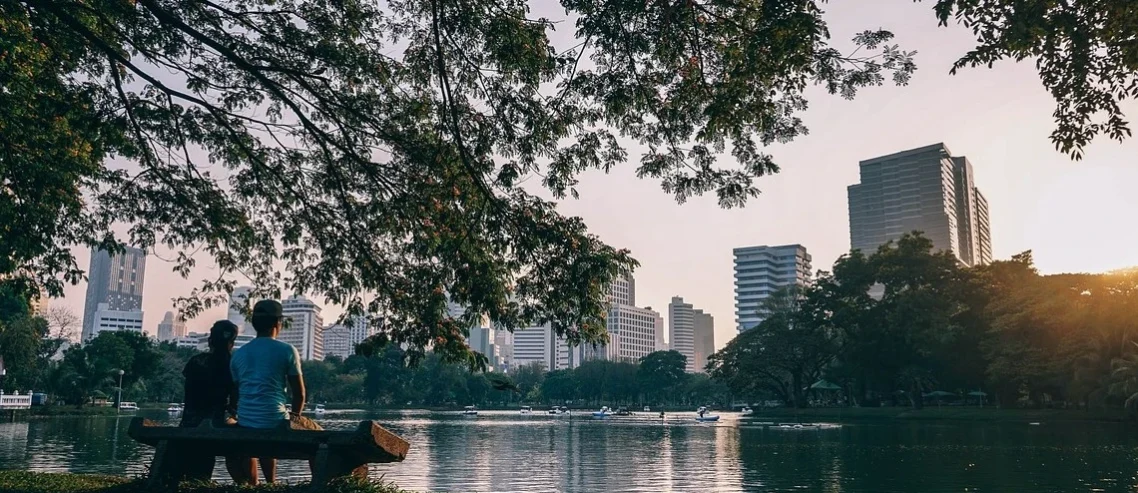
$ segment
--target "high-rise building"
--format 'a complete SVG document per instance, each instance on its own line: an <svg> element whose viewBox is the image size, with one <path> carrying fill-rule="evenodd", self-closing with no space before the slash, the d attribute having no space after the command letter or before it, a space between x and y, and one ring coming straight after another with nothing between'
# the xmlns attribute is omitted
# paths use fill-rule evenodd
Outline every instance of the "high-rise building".
<svg viewBox="0 0 1138 493"><path fill-rule="evenodd" d="M348 326L340 324L336 324L328 327L323 330L323 344L324 358L335 356L346 359L354 353L354 345L350 343L351 330Z"/></svg>
<svg viewBox="0 0 1138 493"><path fill-rule="evenodd" d="M674 296L669 304L668 312L669 328L669 337L671 349L680 353L686 358L686 372L694 372L696 368L695 351L695 310L692 304L685 303L682 297Z"/></svg>
<svg viewBox="0 0 1138 493"><path fill-rule="evenodd" d="M709 356L714 353L715 349L714 336L714 320L711 314L705 313L701 310L694 310L693 316L694 336L694 372L704 372Z"/></svg>
<svg viewBox="0 0 1138 493"><path fill-rule="evenodd" d="M939 143L860 162L860 183L848 187L851 248L871 255L880 246L913 231L920 231L931 240L936 249L951 252L965 265L979 265L991 262L991 243L987 202L974 183L971 163L963 156L952 156L945 144Z"/></svg>
<svg viewBox="0 0 1138 493"><path fill-rule="evenodd" d="M541 364L544 368L553 369L553 350L555 346L551 326L543 326L529 327L515 330L513 334L513 341L511 359L514 368L536 363Z"/></svg>
<svg viewBox="0 0 1138 493"><path fill-rule="evenodd" d="M126 318L141 319L142 301L146 262L146 254L143 250L127 247L124 252L113 256L103 250L92 249L84 311L82 334L82 341L88 341L94 337L96 330L96 313L100 308L100 304L105 304L110 312L137 312L137 316L133 314Z"/></svg>
<svg viewBox="0 0 1138 493"><path fill-rule="evenodd" d="M659 313L650 308L641 308L633 306L620 304L613 304L609 310L607 320L607 329L610 339L609 343L605 348L605 359L612 361L619 361L636 362L656 350L658 334L663 331L663 320Z"/></svg>
<svg viewBox="0 0 1138 493"><path fill-rule="evenodd" d="M367 316L353 316L349 321L349 343L354 353L354 348L371 336L375 334L377 329L382 326L382 319L377 319L375 324L372 324Z"/></svg>
<svg viewBox="0 0 1138 493"><path fill-rule="evenodd" d="M157 335L159 342L173 341L182 337L186 334L186 328L185 321L183 320L172 311L166 312L162 321L158 324Z"/></svg>
<svg viewBox="0 0 1138 493"><path fill-rule="evenodd" d="M250 293L252 288L246 286L237 287L230 293L228 302L227 319L242 329L242 333L253 334L255 331L245 314L250 311L256 300L250 299Z"/></svg>
<svg viewBox="0 0 1138 493"><path fill-rule="evenodd" d="M609 303L616 304L634 306L636 305L635 286L635 280L630 271L616 277L610 284L608 290L607 299Z"/></svg>
<svg viewBox="0 0 1138 493"><path fill-rule="evenodd" d="M500 357L499 364L499 370L504 371L512 367L513 349L513 334L509 331L500 328L496 330L495 344L498 348Z"/></svg>
<svg viewBox="0 0 1138 493"><path fill-rule="evenodd" d="M485 356L488 360L487 364L488 368L497 368L498 362L498 349L495 345L496 336L495 330L489 327L474 327L470 329L470 334L467 342L472 350Z"/></svg>
<svg viewBox="0 0 1138 493"><path fill-rule="evenodd" d="M777 290L790 286L807 284L811 278L811 257L803 245L794 244L779 246L758 246L737 248L733 250L734 256L735 302L737 330L741 331L752 328L763 320L762 310L764 300ZM673 339L672 346L676 349L676 343Z"/></svg>
<svg viewBox="0 0 1138 493"><path fill-rule="evenodd" d="M98 304L94 313L92 321L93 327L88 339L84 341L88 341L97 337L99 333L111 331L130 331L143 334L143 312L140 310L114 310L106 303Z"/></svg>
<svg viewBox="0 0 1138 493"><path fill-rule="evenodd" d="M313 302L302 296L293 296L282 301L283 313L286 319L286 325L279 334L278 339L294 346L298 351L302 360L322 360L324 356L323 335L323 320L321 314L321 308Z"/></svg>

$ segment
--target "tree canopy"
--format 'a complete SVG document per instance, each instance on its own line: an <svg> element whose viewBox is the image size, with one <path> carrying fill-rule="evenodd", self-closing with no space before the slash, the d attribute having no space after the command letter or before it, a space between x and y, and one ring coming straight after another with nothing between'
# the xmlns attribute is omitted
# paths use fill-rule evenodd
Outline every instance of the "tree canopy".
<svg viewBox="0 0 1138 493"><path fill-rule="evenodd" d="M179 302L186 317L223 301L239 275L267 296L280 289L323 296L354 314L382 315L386 323L375 343L409 343L415 357L429 344L451 359L472 358L463 337L473 318L485 315L505 329L548 323L571 343L604 341L605 286L616 274L636 266L628 251L604 244L577 218L564 217L547 201L521 187L535 175L554 197L576 196L577 175L589 169L607 170L638 158L637 175L657 180L679 201L712 192L723 207L739 206L758 193L754 179L780 169L762 147L803 135L804 90L812 83L848 98L865 86L907 82L915 67L911 54L891 44L888 30L865 31L854 36L857 56L830 47L830 34L818 1L560 1L566 19L533 17L525 0L423 0L326 2L313 0L93 0L0 0L0 169L0 275L36 293L41 286L54 296L84 275L70 249L75 246L172 248L178 271L187 276L201 253L217 264L219 274ZM942 22L957 18L975 29L981 44L959 66L1038 56L1043 80L1058 100L1056 145L1075 154L1099 132L1120 138L1127 132L1116 102L1135 94L1134 13L1121 2L1079 2L1077 6L1024 7L1020 2L939 0L935 9ZM447 298L466 307L466 321L447 317ZM571 42L556 42L554 29L571 30ZM1101 111L1111 118L1104 124L1091 119ZM116 224L128 226L128 235L115 235ZM647 151L630 157L632 143Z"/></svg>

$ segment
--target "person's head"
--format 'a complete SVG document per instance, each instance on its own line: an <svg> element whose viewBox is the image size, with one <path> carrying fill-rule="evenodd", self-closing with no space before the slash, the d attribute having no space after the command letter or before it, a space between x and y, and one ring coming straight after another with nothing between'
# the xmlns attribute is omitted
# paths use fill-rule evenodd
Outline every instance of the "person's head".
<svg viewBox="0 0 1138 493"><path fill-rule="evenodd" d="M227 320L219 320L213 324L210 330L208 341L209 348L212 353L223 354L231 354L239 329L235 324Z"/></svg>
<svg viewBox="0 0 1138 493"><path fill-rule="evenodd" d="M281 304L274 300L262 300L255 303L252 313L251 322L258 336L263 337L276 337L281 327L283 316L283 308Z"/></svg>

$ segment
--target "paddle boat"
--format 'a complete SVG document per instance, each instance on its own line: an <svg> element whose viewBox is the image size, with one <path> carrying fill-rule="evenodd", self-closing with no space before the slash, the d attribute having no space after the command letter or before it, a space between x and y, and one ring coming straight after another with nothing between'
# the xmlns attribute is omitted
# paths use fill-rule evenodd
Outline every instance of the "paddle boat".
<svg viewBox="0 0 1138 493"><path fill-rule="evenodd" d="M135 402L125 401L119 402L119 411L138 411L139 408Z"/></svg>
<svg viewBox="0 0 1138 493"><path fill-rule="evenodd" d="M521 406L519 413L523 415L533 414L532 413L532 407L530 406Z"/></svg>
<svg viewBox="0 0 1138 493"><path fill-rule="evenodd" d="M478 412L475 406L465 406L463 411L461 412L465 416L477 416Z"/></svg>
<svg viewBox="0 0 1138 493"><path fill-rule="evenodd" d="M602 406L600 410L592 413L592 417L599 419L603 419L608 417L612 415L612 412L610 408L606 406Z"/></svg>
<svg viewBox="0 0 1138 493"><path fill-rule="evenodd" d="M753 410L749 407L744 406L741 410L741 415L744 416L749 416L753 414Z"/></svg>
<svg viewBox="0 0 1138 493"><path fill-rule="evenodd" d="M324 404L316 404L314 410L314 414L318 416L324 415L326 411Z"/></svg>
<svg viewBox="0 0 1138 493"><path fill-rule="evenodd" d="M644 406L643 408L643 412L651 412L651 410L649 406Z"/></svg>
<svg viewBox="0 0 1138 493"><path fill-rule="evenodd" d="M184 410L184 405L181 403L171 403L168 405L167 412L172 416L176 416L182 414Z"/></svg>
<svg viewBox="0 0 1138 493"><path fill-rule="evenodd" d="M701 406L697 411L696 421L701 422L717 422L721 418L717 415L708 414L709 411L707 407Z"/></svg>
<svg viewBox="0 0 1138 493"><path fill-rule="evenodd" d="M633 413L628 409L624 407L619 407L615 414L617 416L632 416Z"/></svg>

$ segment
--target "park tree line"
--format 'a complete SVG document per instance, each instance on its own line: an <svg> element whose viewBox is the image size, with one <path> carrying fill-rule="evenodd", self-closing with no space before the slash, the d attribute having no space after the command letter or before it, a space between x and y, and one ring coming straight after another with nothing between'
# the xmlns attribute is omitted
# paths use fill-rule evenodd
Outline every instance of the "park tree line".
<svg viewBox="0 0 1138 493"><path fill-rule="evenodd" d="M823 272L808 286L782 290L769 299L763 309L767 317L755 328L742 333L709 359L708 369L713 378L726 384L736 396L750 400L777 399L799 408L821 398L863 406L892 405L922 406L928 394L981 397L1000 406L1119 407L1138 401L1138 277L1138 271L1097 274L1039 275L1029 251L984 266L964 267L948 252L934 252L931 241L916 232L867 255L857 251L841 257L830 272Z"/></svg>

